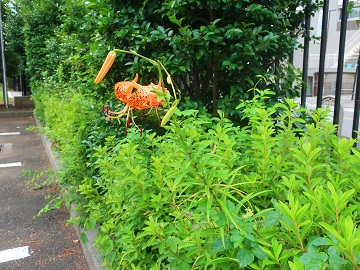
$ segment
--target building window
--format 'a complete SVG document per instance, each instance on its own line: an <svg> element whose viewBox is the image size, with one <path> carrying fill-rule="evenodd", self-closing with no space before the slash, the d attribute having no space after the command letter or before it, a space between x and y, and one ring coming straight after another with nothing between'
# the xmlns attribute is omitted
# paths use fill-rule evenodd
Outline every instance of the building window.
<svg viewBox="0 0 360 270"><path fill-rule="evenodd" d="M359 19L360 17L360 7L355 7L351 10L351 14L350 12L349 15L348 19Z"/></svg>

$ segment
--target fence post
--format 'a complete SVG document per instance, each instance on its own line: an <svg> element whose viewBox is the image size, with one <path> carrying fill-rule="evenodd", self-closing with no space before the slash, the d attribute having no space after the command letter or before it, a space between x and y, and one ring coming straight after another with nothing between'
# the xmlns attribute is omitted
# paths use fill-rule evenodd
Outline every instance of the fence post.
<svg viewBox="0 0 360 270"><path fill-rule="evenodd" d="M0 41L1 53L2 63L3 75L2 73L3 79L3 97L5 106L8 110L9 105L8 102L7 85L6 70L5 59L5 55L4 50L5 52L4 46L3 33L2 14L2 8L1 10L2 1L0 0Z"/></svg>
<svg viewBox="0 0 360 270"><path fill-rule="evenodd" d="M301 106L305 107L306 103L307 82L308 72L309 53L310 27L311 17L309 13L309 9L307 5L305 8L305 29L304 44L303 65L303 69L302 76L303 84L301 92Z"/></svg>
<svg viewBox="0 0 360 270"><path fill-rule="evenodd" d="M323 90L324 78L325 60L326 54L327 39L328 33L327 29L328 19L329 4L329 0L324 0L323 7L322 29L321 38L320 54L319 71L317 101L317 108L320 108L322 105Z"/></svg>
<svg viewBox="0 0 360 270"><path fill-rule="evenodd" d="M355 102L353 120L352 133L352 137L353 139L357 139L357 132L359 128L359 119L360 101L360 86L359 79L358 80L357 78L356 84L355 91ZM356 74L356 75L358 79L360 74L360 68L358 68L357 67ZM359 54L357 63L358 67L359 67L360 63L360 52ZM357 143L355 143L355 147L357 147Z"/></svg>
<svg viewBox="0 0 360 270"><path fill-rule="evenodd" d="M340 38L339 45L338 63L337 70L336 84L335 91L335 98L333 123L338 125L339 121L339 113L341 97L342 85L343 70L344 62L345 49L346 35L347 21L348 11L347 13L348 0L344 0L343 3L341 14Z"/></svg>

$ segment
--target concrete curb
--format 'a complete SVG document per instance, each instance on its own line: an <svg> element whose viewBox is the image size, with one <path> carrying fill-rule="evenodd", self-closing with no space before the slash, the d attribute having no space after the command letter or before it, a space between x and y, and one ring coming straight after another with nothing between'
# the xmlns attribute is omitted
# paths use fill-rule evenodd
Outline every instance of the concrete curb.
<svg viewBox="0 0 360 270"><path fill-rule="evenodd" d="M33 111L25 110L24 111L18 110L11 110L7 111L1 111L0 113L0 117L24 117L33 116Z"/></svg>
<svg viewBox="0 0 360 270"><path fill-rule="evenodd" d="M83 231L85 233L89 241L85 244L81 241L80 241L82 249L90 270L104 270L107 268L102 266L103 262L95 246L94 246L97 233L97 227L93 230L89 231L82 229L79 225L74 224L73 226L80 240L80 235ZM53 151L52 148L52 141L44 134L40 132L41 139L50 162L52 168L55 173L61 169L62 165L60 161L60 154ZM75 218L78 216L74 209L76 206L75 204L71 204L69 208L70 217ZM40 127L43 126L39 120L36 116L34 116L36 125Z"/></svg>

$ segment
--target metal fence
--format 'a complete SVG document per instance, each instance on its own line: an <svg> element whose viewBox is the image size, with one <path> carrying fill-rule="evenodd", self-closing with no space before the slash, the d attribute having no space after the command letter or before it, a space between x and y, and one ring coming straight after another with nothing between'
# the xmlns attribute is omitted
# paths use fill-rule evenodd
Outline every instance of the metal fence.
<svg viewBox="0 0 360 270"><path fill-rule="evenodd" d="M326 48L328 33L328 24L329 0L324 0L323 4L321 37L320 52L318 59L315 58L309 54L310 28L311 16L306 7L305 8L306 15L305 26L305 31L302 76L304 83L301 93L301 105L305 107L308 86L307 81L309 65L314 65L314 61L318 60L318 64L319 69L318 76L317 89L323 89L325 74L325 67L330 64L337 67L334 94L335 98L334 103L334 107L333 124L339 124L340 104L342 92L342 83L344 72L344 64L346 45L346 35L348 12L347 8L350 0L343 0L341 12L340 37L339 44L339 49L336 55L326 55ZM356 68L354 84L352 96L355 100L352 130L352 138L357 139L358 134L357 133L359 126L360 93L359 73L360 59L360 54L359 52ZM317 98L316 107L319 108L322 106L323 98L323 91L317 91Z"/></svg>

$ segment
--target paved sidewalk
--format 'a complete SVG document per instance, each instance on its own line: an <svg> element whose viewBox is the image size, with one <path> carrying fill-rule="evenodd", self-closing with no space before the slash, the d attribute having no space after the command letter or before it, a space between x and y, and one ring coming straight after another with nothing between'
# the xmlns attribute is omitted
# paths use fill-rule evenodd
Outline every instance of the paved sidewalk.
<svg viewBox="0 0 360 270"><path fill-rule="evenodd" d="M352 95L342 95L340 100L340 104L345 108L354 108L355 101L356 100L352 99ZM316 108L317 100L317 96L313 97L306 97L306 106L309 108L314 109ZM323 98L324 99L328 97L330 97L332 98L332 102L327 103L326 101L325 104L332 106L334 103L335 96L331 95L324 95ZM300 102L300 98L296 98L296 100Z"/></svg>
<svg viewBox="0 0 360 270"><path fill-rule="evenodd" d="M338 136L341 137L348 138L352 137L352 132L354 115L355 99L350 95L342 95L340 100L339 117ZM317 96L313 97L306 97L306 108L310 110L316 109L317 101ZM323 100L328 99L322 104L328 106L332 111L331 116L333 116L334 106L334 102L335 96L323 96ZM295 99L300 103L300 98Z"/></svg>
<svg viewBox="0 0 360 270"><path fill-rule="evenodd" d="M7 270L84 270L88 268L79 240L72 226L65 225L70 215L65 207L58 210L51 211L35 219L32 218L47 204L43 196L54 190L52 188L34 189L25 183L31 178L22 176L23 170L44 171L51 167L40 138L36 132L25 129L30 126L35 126L34 118L30 116L24 117L10 117L4 116L0 117L0 270Z"/></svg>

